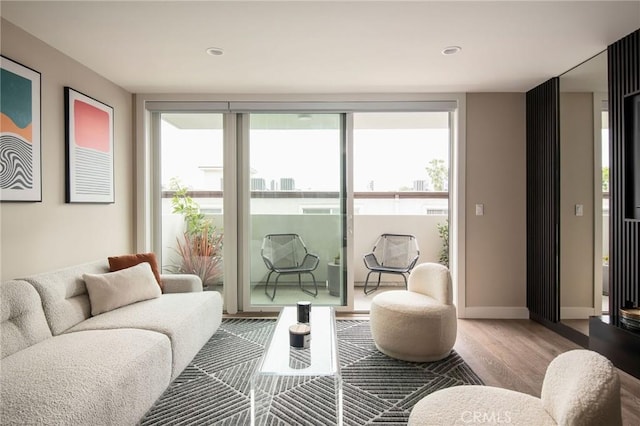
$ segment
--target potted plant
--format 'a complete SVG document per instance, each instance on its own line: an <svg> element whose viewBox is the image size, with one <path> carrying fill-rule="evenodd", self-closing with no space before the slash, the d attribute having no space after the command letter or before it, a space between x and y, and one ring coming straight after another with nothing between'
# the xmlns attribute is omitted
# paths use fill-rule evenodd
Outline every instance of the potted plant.
<svg viewBox="0 0 640 426"><path fill-rule="evenodd" d="M188 195L188 187L182 186L178 178L172 178L170 182L170 189L175 192L172 201L173 213L182 214L185 224L185 229L182 236L177 237L177 246L176 251L182 260L169 269L175 273L185 273L198 275L205 287L219 283L222 276L222 260L223 232L217 229L212 220L207 218L201 213L199 204Z"/></svg>
<svg viewBox="0 0 640 426"><path fill-rule="evenodd" d="M442 241L442 247L440 251L438 262L447 267L449 267L449 232L448 219L443 223L438 223L437 225L438 233Z"/></svg>

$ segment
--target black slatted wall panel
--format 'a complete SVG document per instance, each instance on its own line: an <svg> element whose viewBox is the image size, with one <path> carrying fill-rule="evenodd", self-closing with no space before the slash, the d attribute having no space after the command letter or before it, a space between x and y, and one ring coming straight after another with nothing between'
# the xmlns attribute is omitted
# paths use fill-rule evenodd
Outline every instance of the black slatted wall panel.
<svg viewBox="0 0 640 426"><path fill-rule="evenodd" d="M629 111L625 112L624 105L630 105L628 96L640 92L640 30L638 30L608 47L609 87L609 104L611 155L611 243L610 252L611 272L610 309L617 324L618 309L628 302L636 306L640 305L639 292L639 265L640 261L639 238L639 221L632 219L633 213L629 191L633 191L631 177L640 173L635 165L635 173L631 173L627 166L632 167L628 144L629 132L625 132L625 116L629 120ZM634 149L640 149L640 143L636 141Z"/></svg>
<svg viewBox="0 0 640 426"><path fill-rule="evenodd" d="M526 96L527 210L527 305L531 318L558 322L560 317L559 294L559 267L558 263L559 245L559 167L560 163L559 152L559 78L554 78L528 92Z"/></svg>

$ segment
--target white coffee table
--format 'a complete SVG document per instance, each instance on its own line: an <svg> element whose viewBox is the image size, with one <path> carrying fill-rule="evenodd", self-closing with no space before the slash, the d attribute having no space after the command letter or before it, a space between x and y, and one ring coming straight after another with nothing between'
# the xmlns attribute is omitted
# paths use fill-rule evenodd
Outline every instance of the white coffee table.
<svg viewBox="0 0 640 426"><path fill-rule="evenodd" d="M251 379L251 425L266 424L270 418L275 418L289 424L313 424L342 425L342 384L338 354L335 318L335 313L333 307L320 307L312 306L310 316L311 340L309 349L297 349L289 346L289 327L297 323L297 307L286 307L282 309L272 336L258 365Z"/></svg>

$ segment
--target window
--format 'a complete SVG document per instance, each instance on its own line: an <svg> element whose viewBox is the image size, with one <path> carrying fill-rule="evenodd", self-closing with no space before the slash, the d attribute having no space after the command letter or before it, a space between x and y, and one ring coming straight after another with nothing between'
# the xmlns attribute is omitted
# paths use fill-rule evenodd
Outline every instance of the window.
<svg viewBox="0 0 640 426"><path fill-rule="evenodd" d="M344 196L342 155L344 143L343 132L344 121L341 114L309 114L253 113L248 115L250 125L248 138L250 211L250 281L244 291L249 295L248 303L253 306L283 305L307 296L303 291L314 294L314 304L344 305L346 297L343 279L338 275L339 282L332 283L339 291L328 292L328 263L341 253L343 245L344 219L341 203ZM300 274L291 274L286 271L308 263L301 247L293 241L304 243L305 249L318 260L311 271ZM284 235L294 234L300 237L283 244Z"/></svg>
<svg viewBox="0 0 640 426"><path fill-rule="evenodd" d="M159 117L160 132L161 230L161 267L165 272L182 273L194 273L202 279L205 290L222 290L223 280L223 264L222 260L223 234L222 200L223 194L223 137L222 114L210 113L161 113Z"/></svg>
<svg viewBox="0 0 640 426"><path fill-rule="evenodd" d="M343 104L311 103L284 107L276 103L146 101L152 124L150 135L152 187L159 196L151 201L152 227L142 223L138 242L142 247L146 244L143 239L150 231L153 250L162 253L165 270L176 265L167 255L176 255L175 242L183 232L184 221L174 222L172 178L177 177L205 218L213 220L217 230L224 231L225 274L207 288L219 289L224 280L225 309L248 311L276 307L286 302L287 287L293 287L292 298L301 298L298 280L287 276L280 280L277 295L272 301L274 275L265 293L268 276L260 251L266 234L291 232L301 235L310 251L319 256L319 266L314 272L320 294L334 297L329 301L314 299L321 304L343 305L354 298L346 296L365 279L360 252L368 249L381 232L417 233L424 261L437 261L436 256L442 245L437 231L449 216L449 160L452 132L449 126L456 120L455 102L376 103L356 102ZM311 276L304 276L302 285L307 289L315 287ZM338 266L338 286L328 270ZM423 111L419 112L377 112L388 106L391 111Z"/></svg>
<svg viewBox="0 0 640 426"><path fill-rule="evenodd" d="M428 214L433 211L442 210L447 214L448 206L450 133L449 124L449 111L437 112L385 113L354 113L354 195L361 204L360 214Z"/></svg>

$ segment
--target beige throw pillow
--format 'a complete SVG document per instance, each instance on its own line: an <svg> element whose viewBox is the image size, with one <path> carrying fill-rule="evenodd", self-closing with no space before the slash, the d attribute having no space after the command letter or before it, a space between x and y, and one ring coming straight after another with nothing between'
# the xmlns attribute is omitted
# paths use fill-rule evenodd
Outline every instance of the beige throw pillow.
<svg viewBox="0 0 640 426"><path fill-rule="evenodd" d="M127 305L140 301L160 297L161 291L158 285L149 263L144 262L135 266L117 271L104 274L84 274L83 277L85 281L91 305L91 314L94 316Z"/></svg>

